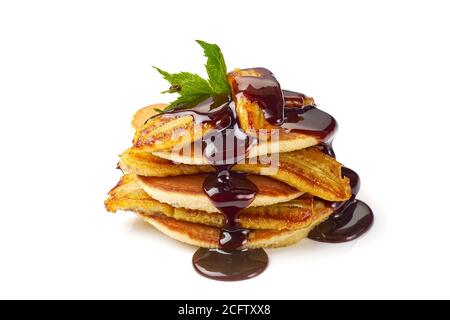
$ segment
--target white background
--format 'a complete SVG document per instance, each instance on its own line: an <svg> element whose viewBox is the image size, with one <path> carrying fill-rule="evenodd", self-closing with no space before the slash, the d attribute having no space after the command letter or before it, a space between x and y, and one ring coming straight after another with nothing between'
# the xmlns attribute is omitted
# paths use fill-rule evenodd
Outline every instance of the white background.
<svg viewBox="0 0 450 320"><path fill-rule="evenodd" d="M0 188L0 298L248 298L450 298L449 213L449 135L450 82L449 7L446 1L223 1L2 1L0 5L0 119L1 163ZM362 178L362 189L359 197L370 204L376 215L376 223L371 232L359 240L348 244L330 245L306 241L292 247L270 251L271 264L267 272L253 280L237 283L214 282L198 276L190 265L193 248L168 239L130 214L107 214L102 201L121 175L115 168L119 154L131 144L130 118L137 109L154 102L167 102L171 97L158 94L168 86L150 66L156 65L171 71L189 70L203 73L204 58L194 39L218 43L223 50L229 68L263 66L272 70L286 89L298 90L314 97L319 106L335 116L341 125L335 144L339 160L359 172Z"/></svg>

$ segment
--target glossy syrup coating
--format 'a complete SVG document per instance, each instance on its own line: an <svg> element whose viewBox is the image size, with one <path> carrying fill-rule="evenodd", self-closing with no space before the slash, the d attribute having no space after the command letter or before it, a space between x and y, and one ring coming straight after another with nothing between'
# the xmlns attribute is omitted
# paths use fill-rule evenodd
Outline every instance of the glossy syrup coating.
<svg viewBox="0 0 450 320"><path fill-rule="evenodd" d="M206 277L217 280L228 281L244 280L255 277L264 271L268 264L268 257L263 249L244 249L250 230L243 228L239 222L239 213L253 202L258 192L257 187L247 178L245 174L231 171L234 165L244 158L256 139L248 135L239 127L234 103L231 97L221 99L209 100L192 110L170 112L173 114L192 115L196 124L208 123L216 129L216 138L205 136L205 155L209 162L216 170L205 179L203 187L205 193L216 207L225 216L225 225L221 230L219 249L209 249L201 248L193 255L193 264L196 271ZM252 101L256 101L263 110L267 121L289 131L297 132L314 137L321 142L318 146L324 153L334 157L332 142L338 126L335 119L315 106L312 99L300 93L283 90L271 72L263 68L244 69L240 76L233 78L232 85L235 93L243 94ZM309 238L317 241L338 243L355 239L367 231L373 223L373 213L366 204L356 199L360 184L359 176L353 170L343 167L342 174L350 179L352 190L352 197L346 202L328 203L334 210L333 215L326 221L318 226L310 233ZM232 146L228 145L222 141L231 141ZM217 133L223 138L217 140Z"/></svg>
<svg viewBox="0 0 450 320"><path fill-rule="evenodd" d="M313 240L321 242L334 243L339 243L351 241L357 238L368 231L373 224L374 218L373 212L368 205L361 201L356 199L358 193L360 188L360 179L358 174L349 168L343 167L342 170L342 175L349 178L352 192L352 197L348 200L344 202L338 202L330 203L334 211L332 215L324 222L311 231L308 237Z"/></svg>

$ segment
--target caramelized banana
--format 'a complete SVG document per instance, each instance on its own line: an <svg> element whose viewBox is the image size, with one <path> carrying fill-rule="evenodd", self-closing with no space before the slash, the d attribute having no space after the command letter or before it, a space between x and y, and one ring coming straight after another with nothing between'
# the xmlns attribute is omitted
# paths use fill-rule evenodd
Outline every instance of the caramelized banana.
<svg viewBox="0 0 450 320"><path fill-rule="evenodd" d="M189 115L179 116L180 117L174 116L161 115L149 119L136 133L133 142L134 147L145 151L152 152L167 150L185 145L201 138L208 131L213 129L210 125L206 123L199 125L195 123L193 117Z"/></svg>
<svg viewBox="0 0 450 320"><path fill-rule="evenodd" d="M284 182L301 191L306 192L323 199L331 201L343 201L350 198L351 192L348 178L342 178L341 173L341 169L342 165L333 158L325 154L314 147L286 153L279 154L279 166L272 168L269 164L265 165L259 162L255 164L237 164L233 170L249 173L269 176L277 180ZM214 172L214 169L208 165L199 165L177 164L169 160L162 159L147 152L134 148L130 148L121 155L119 166L126 173L131 173L145 176L162 177L201 173Z"/></svg>
<svg viewBox="0 0 450 320"><path fill-rule="evenodd" d="M260 130L280 129L280 134L286 131L278 126L284 121L284 106L291 107L300 107L314 104L314 100L301 94L287 91L282 92L277 81L271 72L262 68L241 70L237 69L228 74L228 80L232 89L232 94L236 109L236 115L240 126L248 135L255 135L262 132ZM183 146L202 138L208 132L216 129L208 121L199 123L192 115L180 114L169 114L155 115L155 108L164 108L165 105L154 105L139 110L133 118L132 124L137 130L133 143L135 147L149 152L170 151L174 148ZM295 134L289 134L291 138Z"/></svg>
<svg viewBox="0 0 450 320"><path fill-rule="evenodd" d="M239 122L240 127L247 133L251 133L258 130L263 129L274 129L278 127L269 124L265 119L264 114L262 110L259 106L257 102L252 102L242 94L237 94L235 98L236 111Z"/></svg>
<svg viewBox="0 0 450 320"><path fill-rule="evenodd" d="M126 173L131 173L144 176L166 177L170 176L187 175L199 173L203 173L214 172L214 169L209 165L191 165L179 163L175 164L171 161L156 156L149 152L134 148L129 148L120 155L119 166L122 171Z"/></svg>
<svg viewBox="0 0 450 320"><path fill-rule="evenodd" d="M279 127L274 125L283 123L283 112L284 104L283 95L278 82L269 70L261 68L253 69L236 69L228 74L228 80L232 89L232 94L236 107L236 111L240 126L247 134L262 129L274 129ZM264 105L260 105L260 103L249 98L250 96L257 100L264 100L262 93L268 93L269 101ZM253 87L254 82L258 87Z"/></svg>

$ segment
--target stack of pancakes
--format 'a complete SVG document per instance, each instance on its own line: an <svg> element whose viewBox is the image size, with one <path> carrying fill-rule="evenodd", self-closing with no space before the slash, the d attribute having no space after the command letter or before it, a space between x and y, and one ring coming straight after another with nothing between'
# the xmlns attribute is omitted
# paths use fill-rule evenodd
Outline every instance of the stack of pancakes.
<svg viewBox="0 0 450 320"><path fill-rule="evenodd" d="M207 175L215 170L201 155L170 152L179 143L191 143L197 138L193 127L197 125L188 116L166 118L155 116L155 109L162 109L166 105L152 105L138 111L133 118L132 124L136 132L132 147L127 150L120 156L119 167L124 174L117 185L109 193L105 203L107 210L114 213L119 210L133 212L165 234L177 240L200 247L215 248L219 246L220 231L224 223L224 217L212 203L203 190L203 183ZM275 169L258 161L236 165L232 170L247 173L249 178L258 188L258 193L252 204L238 215L242 227L251 230L245 246L249 248L277 247L291 245L306 237L311 230L332 214L331 203L347 200L352 195L348 179L341 176L341 164L315 147L320 141L312 136L296 133L281 132L277 146L279 154L279 166ZM258 146L250 150L248 157L256 157L271 150L270 146Z"/></svg>

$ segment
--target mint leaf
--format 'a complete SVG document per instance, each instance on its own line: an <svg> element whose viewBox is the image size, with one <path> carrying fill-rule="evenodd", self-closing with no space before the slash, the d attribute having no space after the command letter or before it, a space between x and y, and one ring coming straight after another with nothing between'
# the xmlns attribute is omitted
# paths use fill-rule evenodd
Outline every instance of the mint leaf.
<svg viewBox="0 0 450 320"><path fill-rule="evenodd" d="M207 62L205 66L208 74L209 79L209 83L215 93L217 94L230 92L229 84L227 78L227 69L223 55L219 46L214 44L207 43L201 40L195 40L204 50L204 54L207 58Z"/></svg>
<svg viewBox="0 0 450 320"><path fill-rule="evenodd" d="M200 40L196 40L204 50L204 54L208 61L205 65L209 78L207 81L197 74L186 72L181 72L172 74L159 68L154 67L163 77L166 80L171 84L171 88L161 93L176 93L180 96L168 106L163 112L178 109L190 108L213 96L228 94L231 90L227 78L227 70L223 55L219 47L214 44L210 44Z"/></svg>
<svg viewBox="0 0 450 320"><path fill-rule="evenodd" d="M183 91L187 92L194 91L200 94L205 93L211 94L212 90L211 87L208 82L208 81L199 76L199 75L187 72L183 72L172 74L159 68L154 67L164 78L166 80L171 84L171 88L163 93L169 92L170 93L176 92L183 95Z"/></svg>
<svg viewBox="0 0 450 320"><path fill-rule="evenodd" d="M168 111L176 109L187 109L192 108L204 101L210 97L211 97L211 94L202 95L196 94L187 94L180 96L174 101L166 108L165 107L164 111Z"/></svg>
<svg viewBox="0 0 450 320"><path fill-rule="evenodd" d="M159 68L154 67L172 86L167 90L161 93L177 93L181 95L167 107L164 111L172 110L176 108L188 108L206 99L213 94L213 91L207 80L203 79L199 75L187 72L183 72L172 74Z"/></svg>

